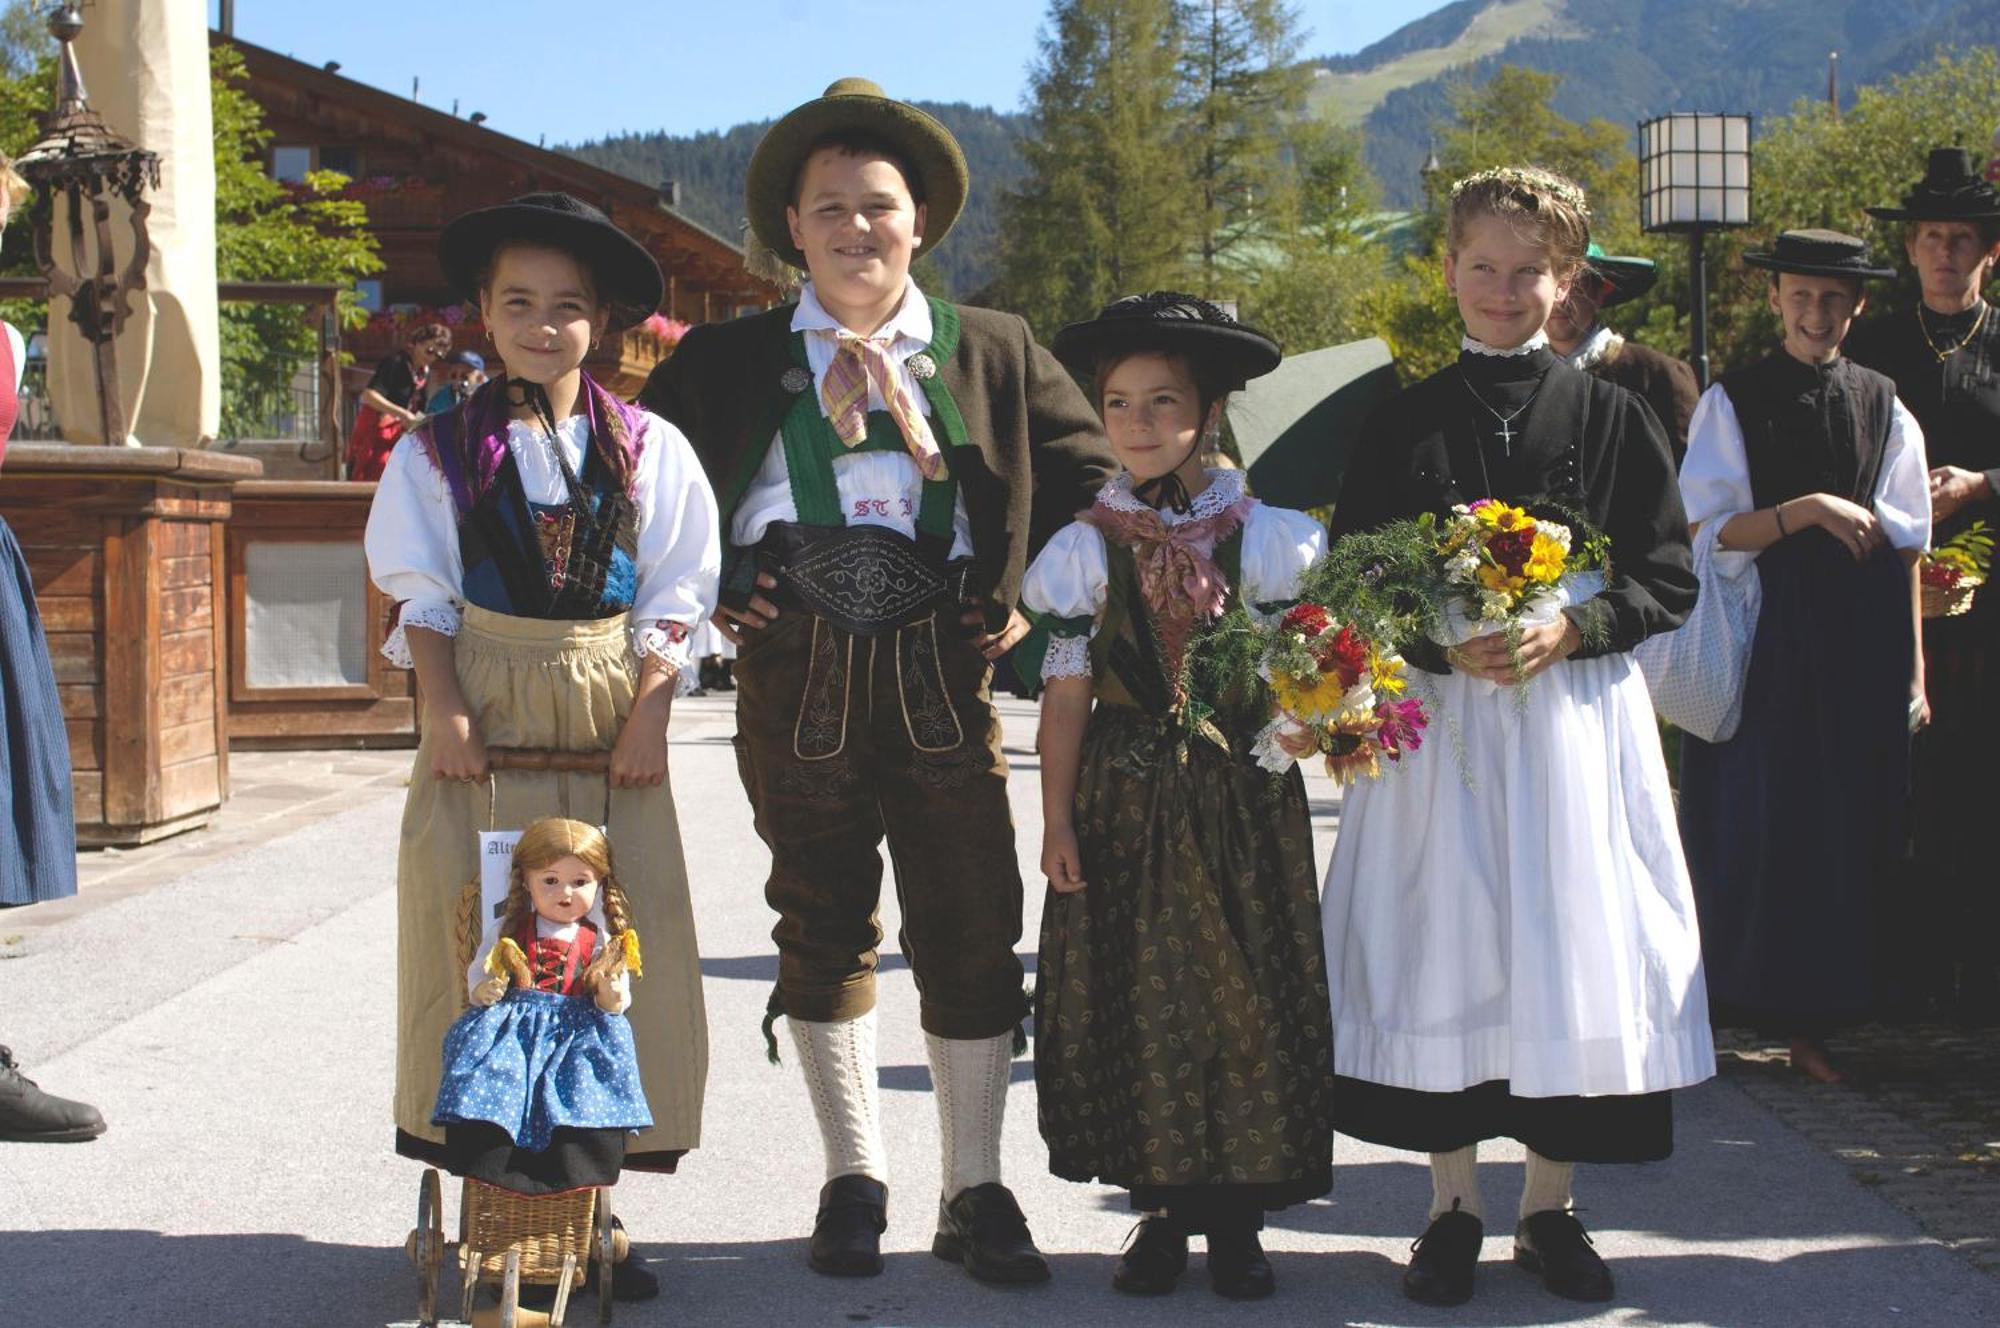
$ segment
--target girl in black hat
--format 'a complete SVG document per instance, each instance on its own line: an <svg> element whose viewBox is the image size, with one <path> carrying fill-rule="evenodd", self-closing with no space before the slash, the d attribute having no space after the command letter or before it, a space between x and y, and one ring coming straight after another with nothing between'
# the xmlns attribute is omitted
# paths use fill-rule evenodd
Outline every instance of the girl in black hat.
<svg viewBox="0 0 2000 1328"><path fill-rule="evenodd" d="M392 451L371 511L365 543L374 582L403 606L384 655L416 669L426 711L406 808L398 873L399 1027L395 1105L398 1153L447 1166L430 1113L439 1089L439 1045L460 1004L459 892L477 873L476 830L524 823L546 812L547 789L502 784L489 804L487 745L610 751L604 819L619 849L633 924L648 934L648 980L637 989L629 1017L654 1126L632 1138L624 1168L670 1171L679 1153L698 1144L706 1051L705 1022L681 843L665 778L667 714L690 628L713 609L720 560L715 500L685 439L673 426L612 396L581 368L602 338L652 312L664 286L655 261L596 208L563 194L534 194L458 217L441 234L439 259L458 294L479 306L502 370L459 407L425 420ZM630 1262L619 1264L613 1291L630 1299L656 1292L651 1276Z"/></svg>
<svg viewBox="0 0 2000 1328"><path fill-rule="evenodd" d="M1727 374L1703 395L1679 481L1690 523L1720 522L1717 573L1747 575L1753 559L1762 597L1737 732L1724 743L1683 742L1679 813L1696 892L1710 992L1719 1021L1749 1025L1790 1037L1793 1066L1823 1082L1842 1078L1826 1057L1825 1033L1866 1017L1876 1005L1876 897L1889 885L1902 848L1909 734L1926 720L1923 661L1915 646L1920 597L1914 568L1932 528L1922 432L1888 379L1840 355L1852 319L1865 306L1864 281L1894 275L1871 262L1864 242L1836 231L1783 232L1771 252L1746 254L1746 262L1771 271L1771 304L1784 321L1784 344L1766 359Z"/></svg>
<svg viewBox="0 0 2000 1328"><path fill-rule="evenodd" d="M1913 306L1857 326L1846 351L1855 362L1887 375L1923 430L1937 540L1950 539L1977 520L2000 525L2000 315L1983 295L2000 255L2000 192L1976 172L1974 154L1960 147L1932 151L1927 175L1907 192L1900 206L1868 209L1878 219L1903 224L1906 253L1921 286ZM1917 737L1911 754L1911 858L1904 897L1882 920L1895 939L1891 999L1913 1014L1934 1002L1963 1017L1988 1021L2000 1016L2000 960L1988 939L2000 929L2000 895L1991 889L1991 857L1981 829L1994 803L1987 772L2000 746L2000 702L1989 682L2000 656L2000 594L1985 591L1965 614L1930 618L1923 623L1926 689L1937 722Z"/></svg>
<svg viewBox="0 0 2000 1328"><path fill-rule="evenodd" d="M1450 647L1408 643L1404 658L1442 674L1428 681L1455 736L1406 758L1392 776L1350 789L1324 890L1324 921L1333 1009L1339 1131L1371 1142L1429 1154L1433 1193L1429 1222L1404 1277L1405 1294L1425 1304L1459 1304L1472 1296L1484 1229L1476 1152L1484 1140L1510 1136L1528 1149L1513 1259L1566 1299L1609 1300L1614 1280L1571 1209L1574 1164L1658 1161L1673 1149L1671 1091L1711 1077L1714 1066L1686 866L1672 832L1672 797L1648 689L1629 651L1646 637L1678 626L1695 599L1691 552L1662 426L1637 394L1574 369L1550 351L1544 323L1585 266L1589 213L1574 182L1539 168L1499 168L1459 181L1452 193L1445 275L1467 329L1458 361L1385 406L1343 478L1332 529L1336 537L1489 497L1510 503L1559 502L1609 537L1611 570L1565 578L1563 611L1511 639L1498 631Z"/></svg>
<svg viewBox="0 0 2000 1328"><path fill-rule="evenodd" d="M1121 300L1057 335L1056 354L1092 379L1111 445L1124 467L1080 518L1056 534L1028 571L1022 598L1051 625L1040 741L1045 829L1042 869L1049 880L1037 974L1036 1061L1040 1122L1057 1176L1124 1186L1142 1220L1118 1265L1113 1285L1134 1295L1170 1292L1186 1264L1189 1233L1205 1233L1212 1288L1233 1299L1267 1296L1275 1285L1258 1239L1265 1211L1308 1200L1330 1189L1331 1091L1328 1015L1307 804L1297 768L1273 777L1246 754L1267 713L1245 711L1241 698L1186 695L1181 663L1189 646L1234 601L1263 606L1292 599L1299 574L1324 551L1324 530L1306 514L1263 505L1247 494L1242 471L1203 469L1201 441L1219 430L1226 392L1279 363L1278 346L1205 300L1159 291ZM1189 735L1184 710L1192 703L1215 708L1216 739Z"/></svg>

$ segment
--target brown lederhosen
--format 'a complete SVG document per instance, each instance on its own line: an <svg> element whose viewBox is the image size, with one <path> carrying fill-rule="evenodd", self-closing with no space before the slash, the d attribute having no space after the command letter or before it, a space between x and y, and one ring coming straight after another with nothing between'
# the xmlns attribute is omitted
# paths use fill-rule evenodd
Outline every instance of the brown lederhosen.
<svg viewBox="0 0 2000 1328"><path fill-rule="evenodd" d="M999 722L988 691L990 668L956 620L957 606L948 602L931 616L873 637L853 634L800 607L784 611L768 627L748 630L733 672L738 688L736 754L759 834L773 854L766 898L778 915L779 1005L790 1018L823 1022L855 1018L875 1005L882 839L888 840L903 925L897 941L917 980L923 1029L942 1038L975 1039L1006 1033L1024 1016L1023 967L1017 955L1023 904Z"/></svg>

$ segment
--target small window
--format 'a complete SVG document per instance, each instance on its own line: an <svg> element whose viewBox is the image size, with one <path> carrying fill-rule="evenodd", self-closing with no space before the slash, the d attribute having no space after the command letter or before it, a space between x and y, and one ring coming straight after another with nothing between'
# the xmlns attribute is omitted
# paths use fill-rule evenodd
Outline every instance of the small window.
<svg viewBox="0 0 2000 1328"><path fill-rule="evenodd" d="M313 168L313 151L310 147L280 145L272 149L272 175L275 180L291 183L302 183Z"/></svg>
<svg viewBox="0 0 2000 1328"><path fill-rule="evenodd" d="M351 147L323 147L318 151L318 170L335 171L347 176L351 179L359 176L357 152Z"/></svg>
<svg viewBox="0 0 2000 1328"><path fill-rule="evenodd" d="M359 304L370 313L380 312L383 306L383 295L382 282L378 279L364 279L356 282L355 289Z"/></svg>

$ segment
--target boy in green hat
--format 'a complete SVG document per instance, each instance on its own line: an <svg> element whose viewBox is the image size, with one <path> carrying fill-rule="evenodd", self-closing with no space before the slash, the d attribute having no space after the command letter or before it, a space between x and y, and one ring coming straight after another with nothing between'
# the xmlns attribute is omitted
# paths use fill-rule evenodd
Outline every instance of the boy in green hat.
<svg viewBox="0 0 2000 1328"><path fill-rule="evenodd" d="M1588 247L1586 269L1570 287L1570 295L1553 311L1546 326L1552 350L1580 369L1633 391L1646 400L1665 429L1677 464L1686 451L1689 426L1700 391L1692 368L1687 363L1641 343L1630 341L1599 320L1602 311L1646 293L1658 277L1654 262L1640 257L1607 255L1594 241Z"/></svg>
<svg viewBox="0 0 2000 1328"><path fill-rule="evenodd" d="M765 896L778 915L779 977L772 1008L788 1017L822 1133L828 1167L811 1246L811 1266L832 1276L878 1274L888 1188L876 1079L874 1007L881 841L887 836L903 920L900 942L916 977L942 1135L943 1183L935 1252L988 1282L1043 1282L1049 1275L1012 1194L1000 1183L999 1142L1014 1036L1024 1011L1018 943L1023 900L989 667L1028 630L1016 606L1026 562L1116 468L1085 397L1019 318L927 298L908 277L916 251L936 247L962 209L969 181L961 150L941 123L861 79L843 79L775 124L753 154L746 193L755 239L809 277L796 304L691 332L647 384L642 401L686 431L722 500L726 570L717 624L738 646L738 766L773 861Z"/></svg>

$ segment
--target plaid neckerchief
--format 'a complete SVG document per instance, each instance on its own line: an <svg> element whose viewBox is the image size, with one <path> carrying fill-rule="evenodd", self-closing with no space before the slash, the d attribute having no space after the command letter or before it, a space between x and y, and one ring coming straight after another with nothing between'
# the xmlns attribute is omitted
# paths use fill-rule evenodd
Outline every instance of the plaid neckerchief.
<svg viewBox="0 0 2000 1328"><path fill-rule="evenodd" d="M903 435L909 453L925 480L941 480L946 473L942 454L928 422L910 392L904 386L883 340L858 337L842 330L832 360L821 382L822 401L837 438L849 449L860 446L867 438L867 404L871 380Z"/></svg>

